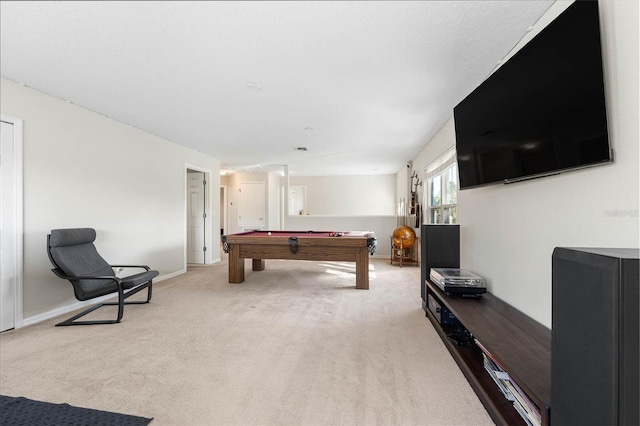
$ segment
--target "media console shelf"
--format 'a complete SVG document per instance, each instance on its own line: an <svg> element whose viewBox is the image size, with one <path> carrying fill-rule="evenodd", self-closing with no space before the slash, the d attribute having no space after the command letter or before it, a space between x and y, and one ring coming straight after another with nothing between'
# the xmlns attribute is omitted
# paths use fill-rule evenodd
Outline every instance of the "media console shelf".
<svg viewBox="0 0 640 426"><path fill-rule="evenodd" d="M439 288L428 280L425 281L426 295L434 298L453 313L460 322L493 356L515 382L539 408L541 412L543 425L549 425L551 358L551 330L545 327L488 292L478 299L446 296ZM459 346L451 342L447 337L446 331L432 312L426 308L427 316L492 418L498 425L516 425L525 423L513 406L513 403L507 400L484 368L482 352L475 344L468 346Z"/></svg>

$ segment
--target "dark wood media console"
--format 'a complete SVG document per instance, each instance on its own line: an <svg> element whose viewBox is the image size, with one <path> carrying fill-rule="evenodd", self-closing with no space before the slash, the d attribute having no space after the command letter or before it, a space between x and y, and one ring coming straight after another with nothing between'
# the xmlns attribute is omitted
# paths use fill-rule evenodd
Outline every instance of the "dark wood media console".
<svg viewBox="0 0 640 426"><path fill-rule="evenodd" d="M478 299L446 296L439 288L427 279L425 283L426 295L435 298L440 305L449 309L466 329L491 353L513 380L541 410L543 426L549 424L551 361L551 330L489 293ZM427 307L426 314L446 346L492 418L498 425L513 425L526 424L514 408L512 403L506 399L483 366L482 350L474 344L467 346L458 346L448 339L446 326L442 326L434 314Z"/></svg>

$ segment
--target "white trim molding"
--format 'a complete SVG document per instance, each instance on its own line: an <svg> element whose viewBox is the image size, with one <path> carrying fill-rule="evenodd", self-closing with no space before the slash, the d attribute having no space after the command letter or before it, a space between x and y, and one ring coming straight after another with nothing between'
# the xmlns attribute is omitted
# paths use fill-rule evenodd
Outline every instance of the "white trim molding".
<svg viewBox="0 0 640 426"><path fill-rule="evenodd" d="M0 120L13 125L14 134L13 135L13 197L14 211L13 224L14 222L13 234L15 253L13 264L13 269L15 280L15 319L14 326L16 329L23 326L23 228L23 120L0 113Z"/></svg>
<svg viewBox="0 0 640 426"><path fill-rule="evenodd" d="M188 236L187 233L188 214L187 209L188 196L187 192L187 174L188 170L204 173L207 184L205 189L206 193L205 200L205 213L207 217L206 224L209 230L205 229L205 239L204 243L206 248L204 259L204 264L213 264L212 256L213 238L213 229L219 229L219 225L212 222L213 218L212 203L211 197L213 197L211 186L212 176L212 170L188 163L185 163L184 172L184 223L183 227L184 231L184 261L183 265L185 272L188 264L187 259ZM219 189L216 188L215 196L219 198Z"/></svg>

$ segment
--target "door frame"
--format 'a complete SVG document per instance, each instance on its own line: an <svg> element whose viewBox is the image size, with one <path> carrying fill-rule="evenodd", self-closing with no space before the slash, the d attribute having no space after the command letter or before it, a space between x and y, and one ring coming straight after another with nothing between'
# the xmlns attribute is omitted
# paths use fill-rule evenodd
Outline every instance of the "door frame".
<svg viewBox="0 0 640 426"><path fill-rule="evenodd" d="M188 170L204 173L207 184L205 188L205 212L206 216L205 225L205 233L204 244L207 249L204 254L204 264L209 264L213 263L212 253L213 249L212 230L217 228L212 226L213 215L212 212L211 188L210 190L212 173L211 170L207 169L191 164L185 163L184 172L184 222L183 226L184 234L184 270L187 271L188 229L188 189L187 178Z"/></svg>
<svg viewBox="0 0 640 426"><path fill-rule="evenodd" d="M222 202L220 208L222 219L223 229L225 233L229 233L228 207L228 186L220 184L220 189L222 192Z"/></svg>
<svg viewBox="0 0 640 426"><path fill-rule="evenodd" d="M12 188L13 192L14 214L13 222L14 228L10 230L15 249L15 255L12 264L15 287L14 329L23 327L23 266L24 262L23 255L23 120L0 113L0 120L9 123L13 125L13 183Z"/></svg>
<svg viewBox="0 0 640 426"><path fill-rule="evenodd" d="M187 204L187 220L188 224L187 237L187 264L205 264L205 258L206 252L203 247L206 247L205 241L207 233L207 222L206 205L209 200L207 198L207 185L202 181L206 182L207 176L205 173L188 168L187 171L187 197L190 197L190 192L193 188L190 181L194 175L197 175L199 184L198 185L198 192L202 190L202 197L203 205L198 205L198 211L195 213L200 217L196 220L200 223L196 226L203 227L199 229L200 236L195 238L202 238L202 243L199 252L197 256L199 260L195 262L193 261L195 256L192 251L190 258L190 249L189 236L192 235L189 231L189 217L193 218L194 210L193 212L191 199L188 199ZM194 225L192 221L190 225Z"/></svg>

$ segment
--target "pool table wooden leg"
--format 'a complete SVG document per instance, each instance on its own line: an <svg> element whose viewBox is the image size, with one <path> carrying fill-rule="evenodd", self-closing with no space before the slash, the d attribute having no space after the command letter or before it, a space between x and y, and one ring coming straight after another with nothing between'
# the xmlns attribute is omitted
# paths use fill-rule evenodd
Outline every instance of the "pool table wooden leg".
<svg viewBox="0 0 640 426"><path fill-rule="evenodd" d="M366 247L362 248L359 248L356 257L356 289L369 289L369 255L368 251Z"/></svg>
<svg viewBox="0 0 640 426"><path fill-rule="evenodd" d="M239 253L239 246L236 244L231 244L229 248L228 262L229 274L229 283L242 283L244 280L244 258L240 258Z"/></svg>
<svg viewBox="0 0 640 426"><path fill-rule="evenodd" d="M252 270L255 271L263 271L265 268L265 263L264 259L252 259Z"/></svg>

